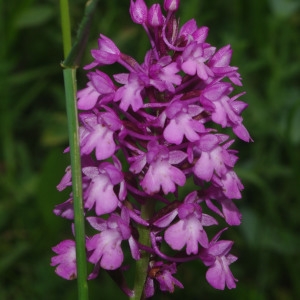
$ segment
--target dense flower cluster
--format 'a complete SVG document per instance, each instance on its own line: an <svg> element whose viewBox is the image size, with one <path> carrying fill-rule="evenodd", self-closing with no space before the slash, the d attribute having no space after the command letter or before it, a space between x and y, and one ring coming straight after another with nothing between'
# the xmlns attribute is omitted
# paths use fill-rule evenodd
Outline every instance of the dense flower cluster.
<svg viewBox="0 0 300 300"><path fill-rule="evenodd" d="M94 235L86 237L86 248L89 262L96 266L89 278L96 278L100 268L111 271L121 268L124 262L123 245L128 244L133 260L139 260L141 251L150 252L149 269L144 291L146 297L152 297L155 287L165 291L173 292L175 286L182 288L183 284L174 277L178 264L192 260L201 261L207 268L206 279L215 289L234 288L236 280L228 267L238 258L229 253L234 241L220 239L221 235L227 228L218 228L214 237L209 237L205 228L218 225L217 216L223 218L230 225L240 225L241 215L233 201L240 198L243 186L233 168L237 160L237 151L230 148L233 142L229 136L219 131L229 126L237 137L247 142L252 140L243 123L241 113L248 105L238 99L242 94L231 96L233 85L241 86L241 78L237 67L230 66L232 51L229 45L218 50L206 42L208 27L198 27L194 19L180 26L175 16L180 0L164 0L165 16L159 4L155 4L148 8L143 0L130 1L130 14L133 22L142 25L150 39L151 49L147 52L143 63L138 63L134 58L122 53L109 38L101 34L98 43L98 49L91 51L93 62L84 68L89 70L87 87L78 92L78 104L80 124L80 146L81 150L84 204L87 221L94 231ZM58 254L51 261L59 275L67 279L76 278L75 242L67 239L52 249ZM55 207L55 214L73 220L72 193L66 202ZM111 77L99 70L99 67L115 63L122 65L126 71ZM145 245L140 242L137 226L147 228L151 245ZM72 185L71 172L69 167L57 189L62 190ZM144 219L140 209L151 202L154 212L150 218Z"/></svg>

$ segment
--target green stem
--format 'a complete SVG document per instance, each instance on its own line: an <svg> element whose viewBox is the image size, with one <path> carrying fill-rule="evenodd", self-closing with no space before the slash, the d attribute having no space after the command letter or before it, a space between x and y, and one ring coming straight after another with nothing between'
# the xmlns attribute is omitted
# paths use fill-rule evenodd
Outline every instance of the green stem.
<svg viewBox="0 0 300 300"><path fill-rule="evenodd" d="M61 64L66 68L63 70L65 89L67 114L68 122L69 138L71 162L73 195L74 215L76 250L77 276L78 298L80 300L88 300L87 268L86 263L85 236L84 211L83 205L82 188L81 163L80 157L79 134L79 128L77 112L77 102L76 67L74 62L78 63L78 61L81 56L87 40L88 25L90 24L91 12L91 8L90 4L95 3L91 6L94 10L96 1L88 1L86 8L89 12L85 14L79 30L78 38L73 48L71 42L71 30L68 0L60 0L62 28L64 55L65 59L69 62ZM69 57L71 54L71 60Z"/></svg>
<svg viewBox="0 0 300 300"><path fill-rule="evenodd" d="M134 300L143 300L143 294L144 286L146 281L150 256L150 253L146 252L147 251L142 251L140 260L136 261L135 277L134 288L134 296L129 299ZM153 216L155 203L152 199L148 199L146 203L141 207L141 217L146 220L150 219ZM145 227L140 225L138 228L139 234L139 242L144 245L150 247L151 245L149 231L149 229Z"/></svg>
<svg viewBox="0 0 300 300"><path fill-rule="evenodd" d="M69 11L69 4L68 0L60 0L61 21L62 32L63 42L64 57L66 58L70 52L71 50L72 45L71 38L71 25Z"/></svg>
<svg viewBox="0 0 300 300"><path fill-rule="evenodd" d="M81 167L79 143L78 124L76 100L76 69L64 69L63 71L65 87L67 112L69 133L69 138L71 162L73 196L74 216L75 230L76 252L77 274L78 298L80 300L88 300L87 268L86 263L85 238L85 234L84 213L82 197L82 184Z"/></svg>

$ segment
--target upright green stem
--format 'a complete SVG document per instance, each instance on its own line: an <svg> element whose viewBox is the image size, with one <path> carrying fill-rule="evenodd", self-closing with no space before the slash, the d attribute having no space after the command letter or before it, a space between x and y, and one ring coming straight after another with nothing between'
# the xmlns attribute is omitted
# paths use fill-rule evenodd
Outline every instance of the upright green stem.
<svg viewBox="0 0 300 300"><path fill-rule="evenodd" d="M77 277L78 297L79 300L88 300L87 269L86 262L85 239L84 213L82 195L82 185L81 166L79 142L79 130L76 101L77 99L76 95L77 91L76 80L76 71L75 67L70 67L63 70L65 89L68 124L70 151L71 160L72 178L74 210L75 236L76 246ZM70 21L68 0L60 0L64 53L65 59L69 54L72 48L71 41Z"/></svg>
<svg viewBox="0 0 300 300"><path fill-rule="evenodd" d="M87 300L88 298L87 271L85 245L85 236L84 213L82 197L82 184L81 167L79 143L78 124L76 100L76 69L63 69L67 106L67 111L69 134L70 153L71 157L72 178L74 215L75 231L76 251L77 273L78 297L79 300Z"/></svg>
<svg viewBox="0 0 300 300"><path fill-rule="evenodd" d="M150 256L148 252L142 250L140 259L136 263L135 275L134 290L134 296L129 299L133 300L143 300L143 291L147 276L148 272L148 268ZM151 218L153 216L155 203L153 199L149 199L141 208L141 217L146 220ZM151 245L149 231L149 229L145 227L140 225L138 228L139 234L139 242L144 245L150 247Z"/></svg>
<svg viewBox="0 0 300 300"><path fill-rule="evenodd" d="M63 42L64 58L66 59L70 52L72 47L71 36L71 26L69 10L69 4L68 0L60 0L61 21L61 23Z"/></svg>

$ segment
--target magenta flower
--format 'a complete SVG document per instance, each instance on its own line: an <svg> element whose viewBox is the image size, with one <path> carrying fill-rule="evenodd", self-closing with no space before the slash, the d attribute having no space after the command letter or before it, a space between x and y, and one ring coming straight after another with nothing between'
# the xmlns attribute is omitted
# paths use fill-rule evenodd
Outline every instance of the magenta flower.
<svg viewBox="0 0 300 300"><path fill-rule="evenodd" d="M234 171L229 171L221 180L224 194L229 198L227 199L240 199L241 197L241 191L244 188L240 180L237 175Z"/></svg>
<svg viewBox="0 0 300 300"><path fill-rule="evenodd" d="M224 141L224 136L217 135L213 134L207 134L201 136L198 141L194 146L195 150L200 153L200 157L196 162L194 166L194 173L197 177L206 181L211 181L214 174L221 178L226 175L228 171L232 169L237 159L237 158L234 152L230 152L230 150L227 150L231 143L231 142L221 145Z"/></svg>
<svg viewBox="0 0 300 300"><path fill-rule="evenodd" d="M84 207L90 210L95 206L95 211L97 215L101 215L113 212L118 206L120 200L124 199L126 195L126 191L125 194L120 188L119 198L116 194L114 190L115 185L123 183L123 174L113 165L109 163L104 162L98 168L94 167L84 167L83 172L91 181L88 187L85 192L86 201Z"/></svg>
<svg viewBox="0 0 300 300"><path fill-rule="evenodd" d="M93 82L88 82L87 85L87 87L79 91L77 94L78 101L77 104L78 109L85 110L89 110L93 108L95 106L101 95L95 88L92 83Z"/></svg>
<svg viewBox="0 0 300 300"><path fill-rule="evenodd" d="M99 49L91 51L91 55L96 60L84 68L86 69L90 69L95 67L99 65L107 65L112 64L118 61L121 53L113 41L108 38L102 34L100 34L100 38L98 40L98 45Z"/></svg>
<svg viewBox="0 0 300 300"><path fill-rule="evenodd" d="M58 256L53 256L51 260L51 266L57 266L55 270L57 274L65 279L70 280L75 279L77 276L76 263L76 259L75 242L72 240L66 240L59 243L59 244L52 248L52 249L57 255Z"/></svg>
<svg viewBox="0 0 300 300"><path fill-rule="evenodd" d="M131 105L133 111L139 110L143 105L143 99L141 93L142 91L148 83L149 80L147 76L143 74L132 73L130 74L119 74L114 76L115 80L120 83L124 85L119 88L116 92L114 99L116 101L120 101L120 108L126 112Z"/></svg>
<svg viewBox="0 0 300 300"><path fill-rule="evenodd" d="M204 248L208 248L208 237L203 227L204 226L209 226L217 224L217 221L212 217L206 214L203 214L199 205L196 203L195 192L193 192L185 198L184 203L180 205L177 209L177 213L179 218L179 221L168 227L165 233L164 237L166 242L170 245L172 249L176 250L180 250L186 245L186 253L189 255L198 253L198 243Z"/></svg>
<svg viewBox="0 0 300 300"><path fill-rule="evenodd" d="M87 87L81 90L77 94L78 100L77 105L78 109L85 110L90 110L95 107L99 103L104 104L110 101L114 98L115 87L109 76L102 72L98 70L95 72L90 72L87 77L91 80L87 83Z"/></svg>
<svg viewBox="0 0 300 300"><path fill-rule="evenodd" d="M56 205L53 211L57 216L60 216L67 219L73 220L74 218L73 200L71 197L70 199L69 199L63 203Z"/></svg>
<svg viewBox="0 0 300 300"><path fill-rule="evenodd" d="M148 144L147 163L149 164L149 168L140 184L146 193L151 194L158 193L161 187L165 195L171 192L175 192L176 188L176 184L180 186L183 186L186 180L184 173L179 169L173 166L172 164L179 163L185 159L185 154L179 151L169 153L166 147L159 145L155 142L151 142Z"/></svg>
<svg viewBox="0 0 300 300"><path fill-rule="evenodd" d="M175 91L175 86L179 85L182 79L180 75L178 75L179 69L176 62L172 62L171 56L165 56L160 59L157 63L153 63L152 51L149 51L146 55L144 65L145 69L148 69L149 75L149 80L150 78L149 84L154 87L161 92L168 90L168 91L173 92Z"/></svg>
<svg viewBox="0 0 300 300"><path fill-rule="evenodd" d="M108 270L114 270L120 267L123 261L124 257L121 247L122 237L121 233L117 230L111 229L106 230L93 236L91 239L87 240L86 245L87 249L92 252L89 258L90 262L95 264L99 263L102 268Z"/></svg>
<svg viewBox="0 0 300 300"><path fill-rule="evenodd" d="M198 27L195 20L193 19L187 21L180 29L179 33L179 37L185 41L187 45L194 41L199 44L204 43L208 35L209 28L205 26L203 26L199 28Z"/></svg>
<svg viewBox="0 0 300 300"><path fill-rule="evenodd" d="M56 187L59 191L60 191L64 190L67 186L71 186L72 185L71 176L71 168L72 167L68 166L65 171L65 175L62 178L60 182Z"/></svg>
<svg viewBox="0 0 300 300"><path fill-rule="evenodd" d="M149 275L145 284L145 296L148 298L153 296L155 291L154 280L158 282L160 290L165 291L172 293L173 293L176 285L180 288L184 288L181 282L174 277L172 275L177 272L176 265L175 263L174 263L170 265L166 265L161 262L157 262L153 264L151 264L151 268L149 272Z"/></svg>
<svg viewBox="0 0 300 300"><path fill-rule="evenodd" d="M235 84L240 86L242 85L240 75L237 71L239 69L236 67L232 67L229 65L231 58L232 54L232 50L230 45L227 45L217 51L210 60L208 64L209 65L211 69L216 75L221 77L226 76Z"/></svg>
<svg viewBox="0 0 300 300"><path fill-rule="evenodd" d="M97 116L94 114L89 114L81 115L82 121L84 125L82 128L81 151L82 154L90 154L95 149L96 158L99 160L105 159L110 157L114 154L116 149L116 145L114 141L114 132L121 129L122 125L120 121L116 115L110 112L105 113L103 112Z"/></svg>
<svg viewBox="0 0 300 300"><path fill-rule="evenodd" d="M193 75L197 74L198 77L203 80L207 80L209 77L213 77L213 73L209 67L205 62L206 62L211 58L215 51L215 47L211 47L207 44L203 43L200 44L195 42L187 46L183 52L182 57L181 67L184 72L189 75Z"/></svg>
<svg viewBox="0 0 300 300"><path fill-rule="evenodd" d="M209 268L206 274L206 278L210 285L217 289L224 290L225 285L230 289L235 288L237 279L233 275L229 267L230 264L237 260L237 257L229 253L234 242L224 240L218 241L220 234L219 232L212 240L207 250L204 250L202 255L200 255L203 261Z"/></svg>
<svg viewBox="0 0 300 300"><path fill-rule="evenodd" d="M201 113L202 109L197 106L193 105L185 106L183 102L177 101L173 101L165 111L166 115L170 121L165 128L163 133L164 137L169 143L173 143L177 145L181 144L185 136L190 142L194 142L199 140L199 135L197 134L206 130L203 124L198 121L193 119L193 117Z"/></svg>
<svg viewBox="0 0 300 300"><path fill-rule="evenodd" d="M230 98L228 96L232 91L232 86L228 83L222 82L218 82L214 84L207 87L202 94L200 100L204 107L206 107L210 110L212 110L212 119L215 123L219 124L223 127L232 127L234 132L238 137L247 142L251 141L251 137L246 129L242 124L243 118L240 116L241 112L248 106L244 103L239 101L235 101L238 97L242 95L243 93Z"/></svg>
<svg viewBox="0 0 300 300"><path fill-rule="evenodd" d="M114 270L120 267L124 259L124 255L121 246L122 240L129 240L129 244L134 258L139 260L139 254L137 250L137 245L132 236L130 227L128 223L129 221L129 216L124 213L120 216L113 214L106 220L96 217L88 217L87 219L91 226L97 230L101 233L96 234L91 238L87 240L86 246L88 251L90 252L89 259L90 263L99 264L103 269L110 270Z"/></svg>

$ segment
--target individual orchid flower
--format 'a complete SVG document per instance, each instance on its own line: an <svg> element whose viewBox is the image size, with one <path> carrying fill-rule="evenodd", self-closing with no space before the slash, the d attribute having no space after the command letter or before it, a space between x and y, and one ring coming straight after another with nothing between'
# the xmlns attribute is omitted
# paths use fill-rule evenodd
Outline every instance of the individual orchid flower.
<svg viewBox="0 0 300 300"><path fill-rule="evenodd" d="M198 133L206 131L205 126L200 122L192 118L202 112L201 108L197 106L191 105L186 106L182 102L178 101L173 101L165 111L167 117L170 121L164 130L164 137L169 143L173 143L177 145L181 144L185 136L190 142L194 142L200 139Z"/></svg>
<svg viewBox="0 0 300 300"><path fill-rule="evenodd" d="M184 288L181 282L172 275L177 271L175 263L168 265L166 265L161 262L156 262L154 263L150 263L151 268L149 272L147 273L149 274L146 281L145 286L145 296L148 298L153 296L155 291L154 281L157 281L159 285L160 290L163 291L167 291L171 293L173 293L176 286L180 288Z"/></svg>
<svg viewBox="0 0 300 300"><path fill-rule="evenodd" d="M166 147L159 145L155 142L149 142L148 146L147 161L149 165L148 169L143 179L140 184L146 193L151 194L158 193L161 187L165 195L170 192L174 192L176 188L176 185L183 186L186 180L184 173L179 169L172 165L178 163L179 163L185 159L186 155L179 151L174 151L169 153Z"/></svg>
<svg viewBox="0 0 300 300"><path fill-rule="evenodd" d="M75 241L71 240L64 240L54 247L52 249L57 255L52 257L51 262L51 266L57 266L55 272L60 276L68 280L69 280L73 279L77 277L76 262L76 260Z"/></svg>
<svg viewBox="0 0 300 300"><path fill-rule="evenodd" d="M91 210L95 206L95 211L97 215L101 215L113 212L118 206L119 202L125 198L124 190L120 189L119 198L116 194L114 190L115 185L123 183L123 174L113 165L109 163L105 162L98 167L86 167L82 170L84 174L92 180L85 192L86 201L85 202L85 208Z"/></svg>
<svg viewBox="0 0 300 300"><path fill-rule="evenodd" d="M233 275L229 267L229 265L237 260L237 257L229 253L233 244L233 241L222 240L218 240L223 230L212 239L207 250L206 248L200 256L205 265L209 267L206 274L206 278L210 285L217 289L224 290L226 285L229 289L235 288L237 280Z"/></svg>
<svg viewBox="0 0 300 300"><path fill-rule="evenodd" d="M81 142L81 153L87 155L95 150L96 158L99 160L105 159L110 157L114 154L116 149L116 145L114 139L114 133L122 128L122 124L116 115L110 112L101 112L98 116L94 114L84 114L81 118L84 125L83 130Z"/></svg>

